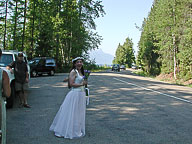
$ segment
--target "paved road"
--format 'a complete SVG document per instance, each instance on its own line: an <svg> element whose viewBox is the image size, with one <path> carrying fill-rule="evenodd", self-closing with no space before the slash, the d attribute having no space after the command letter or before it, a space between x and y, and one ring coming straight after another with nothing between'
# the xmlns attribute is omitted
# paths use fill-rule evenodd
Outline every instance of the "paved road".
<svg viewBox="0 0 192 144"><path fill-rule="evenodd" d="M86 115L86 136L80 139L69 140L55 137L52 132L48 131L49 127L65 96L68 91L67 84L62 82L66 75L67 74L58 74L52 77L45 76L31 79L30 83L29 98L29 103L33 107L30 109L18 108L18 101L15 105L13 109L8 109L7 114L7 144L79 144L192 144L192 88L173 85L134 75L130 71L114 72L108 72L92 73L89 80L89 84L91 96L90 104L87 108Z"/></svg>

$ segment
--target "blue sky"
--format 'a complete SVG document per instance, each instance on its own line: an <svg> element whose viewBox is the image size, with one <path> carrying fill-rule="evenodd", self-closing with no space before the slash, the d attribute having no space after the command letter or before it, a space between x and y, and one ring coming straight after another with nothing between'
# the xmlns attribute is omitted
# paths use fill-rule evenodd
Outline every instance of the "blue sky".
<svg viewBox="0 0 192 144"><path fill-rule="evenodd" d="M104 9L106 13L106 15L95 20L97 27L96 31L103 37L103 41L99 47L101 49L106 53L113 54L111 55L115 56L115 52L117 48L119 43L122 45L127 37L131 38L134 44L133 48L134 48L135 52L137 52L138 51L137 44L140 38L141 33L135 26L135 24L140 27L141 27L142 24L145 17L146 19L150 11L151 7L153 3L153 0L103 0L102 4L104 5Z"/></svg>

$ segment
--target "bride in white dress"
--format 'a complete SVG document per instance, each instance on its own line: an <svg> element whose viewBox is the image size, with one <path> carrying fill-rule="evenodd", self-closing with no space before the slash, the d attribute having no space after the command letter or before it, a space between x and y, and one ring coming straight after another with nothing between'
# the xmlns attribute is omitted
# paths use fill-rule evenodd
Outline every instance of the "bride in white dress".
<svg viewBox="0 0 192 144"><path fill-rule="evenodd" d="M50 127L50 131L54 131L55 136L60 137L68 138L70 139L77 138L81 137L85 135L85 117L86 105L85 90L84 85L87 84L87 81L84 81L83 77L84 75L83 63L83 59L82 57L78 57L72 60L73 64L73 67L69 75L69 87L71 87L71 89L67 95L55 117L51 126Z"/></svg>

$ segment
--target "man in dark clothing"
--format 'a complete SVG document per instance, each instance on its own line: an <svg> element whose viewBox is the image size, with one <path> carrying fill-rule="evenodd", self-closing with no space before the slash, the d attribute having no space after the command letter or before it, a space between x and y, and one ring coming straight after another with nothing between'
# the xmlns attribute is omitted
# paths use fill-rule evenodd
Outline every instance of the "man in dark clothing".
<svg viewBox="0 0 192 144"><path fill-rule="evenodd" d="M12 74L13 72L12 68L14 68L15 82L15 89L18 93L20 98L21 104L21 106L28 108L30 108L30 107L27 102L26 89L27 91L28 87L29 78L27 65L23 60L23 53L18 53L18 60L14 61L10 64L7 67L8 71L9 69Z"/></svg>

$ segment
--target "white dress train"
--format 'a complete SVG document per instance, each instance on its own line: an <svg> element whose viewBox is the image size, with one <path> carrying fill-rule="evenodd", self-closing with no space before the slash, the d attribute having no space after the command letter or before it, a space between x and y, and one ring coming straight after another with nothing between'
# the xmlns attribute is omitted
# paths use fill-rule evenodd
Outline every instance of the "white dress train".
<svg viewBox="0 0 192 144"><path fill-rule="evenodd" d="M86 104L85 91L83 86L81 87L75 88L71 88L71 89L67 95L55 117L52 124L51 125L49 130L52 131L54 131L55 135L59 137L70 138L70 139L77 138L81 137L85 135L85 118ZM77 70L75 70L77 74L76 78L75 79L75 83L82 83L83 79L83 76L80 76Z"/></svg>

